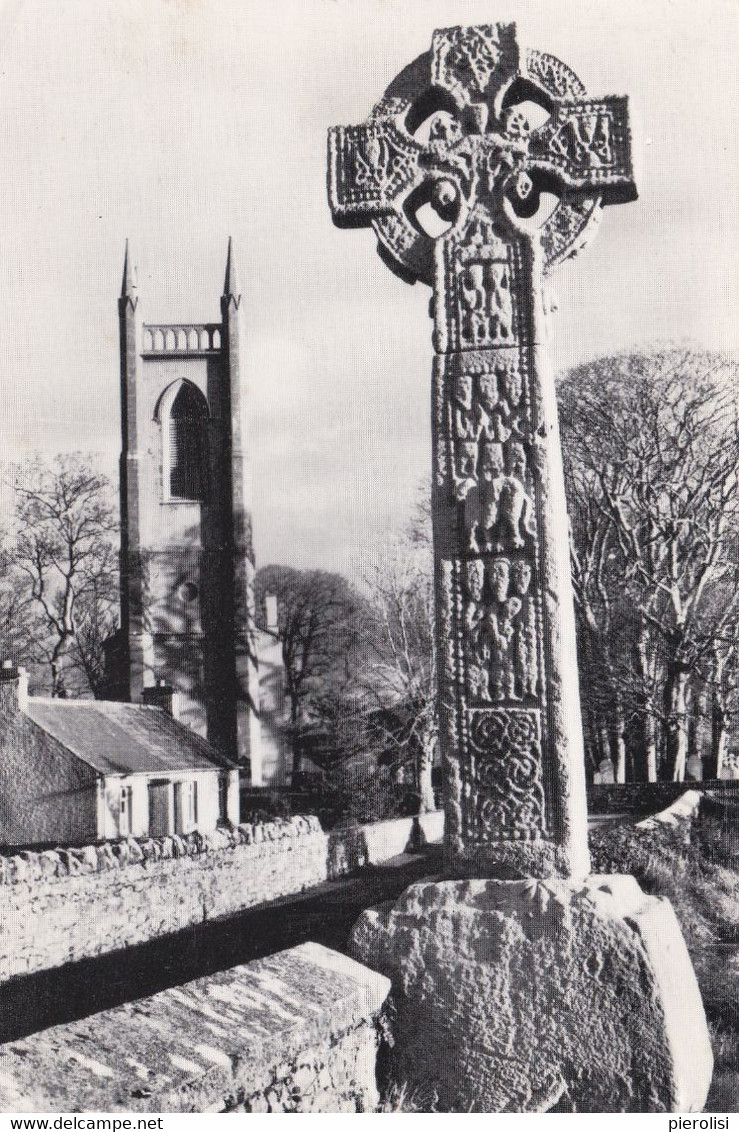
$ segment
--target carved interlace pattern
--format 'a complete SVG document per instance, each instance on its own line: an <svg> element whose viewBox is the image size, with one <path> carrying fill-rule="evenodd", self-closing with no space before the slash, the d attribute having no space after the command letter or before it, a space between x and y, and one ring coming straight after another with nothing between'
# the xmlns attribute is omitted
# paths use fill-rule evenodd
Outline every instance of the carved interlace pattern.
<svg viewBox="0 0 739 1132"><path fill-rule="evenodd" d="M493 839L525 839L538 837L545 823L545 808L542 781L541 749L538 712L532 711L509 711L471 712L469 730L473 764L471 778L475 785L476 817L479 830Z"/></svg>

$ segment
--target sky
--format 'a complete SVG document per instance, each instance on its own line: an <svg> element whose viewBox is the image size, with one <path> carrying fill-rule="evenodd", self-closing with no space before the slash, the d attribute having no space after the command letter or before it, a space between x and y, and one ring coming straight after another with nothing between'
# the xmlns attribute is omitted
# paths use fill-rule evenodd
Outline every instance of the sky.
<svg viewBox="0 0 739 1132"><path fill-rule="evenodd" d="M0 454L15 461L37 450L98 452L113 473L119 449L119 377L117 307L126 236L137 266L144 321L218 320L228 236L235 240L245 308L257 564L272 562L356 572L408 518L419 483L430 468L431 328L427 288L398 281L377 257L373 232L334 229L326 199L325 140L329 125L361 123L396 73L429 47L434 27L515 20L520 43L553 53L574 69L592 95L629 95L639 201L607 210L595 242L552 277L558 305L550 326L552 360L557 372L590 358L668 339L739 354L736 218L739 214L738 101L739 4L732 0L401 0L12 0L0 0L0 380L3 388Z"/></svg>

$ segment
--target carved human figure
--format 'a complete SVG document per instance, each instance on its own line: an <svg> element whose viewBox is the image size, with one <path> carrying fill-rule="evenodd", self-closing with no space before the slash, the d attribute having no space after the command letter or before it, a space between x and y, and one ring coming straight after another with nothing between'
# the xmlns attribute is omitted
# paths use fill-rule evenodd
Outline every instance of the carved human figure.
<svg viewBox="0 0 739 1132"><path fill-rule="evenodd" d="M520 407L524 389L522 377L519 367L513 359L506 362L497 362L495 371L499 379L499 386L501 394L506 400L512 410Z"/></svg>
<svg viewBox="0 0 739 1132"><path fill-rule="evenodd" d="M467 591L468 595L465 612L465 630L471 643L475 645L479 625L483 616L483 609L482 605L485 575L483 562L479 560L472 560L467 563Z"/></svg>
<svg viewBox="0 0 739 1132"><path fill-rule="evenodd" d="M493 558L486 561L486 574L491 595L496 602L505 601L508 596L511 574L511 564L506 558Z"/></svg>
<svg viewBox="0 0 739 1132"><path fill-rule="evenodd" d="M447 143L457 141L461 136L461 127L456 119L447 114L439 113L432 120L429 130L429 139L430 143L441 142Z"/></svg>
<svg viewBox="0 0 739 1132"><path fill-rule="evenodd" d="M513 644L517 626L516 622L522 607L521 598L511 596L498 604L489 608L485 618L486 637L490 644L491 681L493 697L498 700L519 700L516 690L516 662L515 649Z"/></svg>
<svg viewBox="0 0 739 1132"><path fill-rule="evenodd" d="M515 419L507 402L501 399L499 395L497 377L495 373L485 373L478 378L478 412L479 430L478 435L488 441L503 443L509 440L516 425Z"/></svg>
<svg viewBox="0 0 739 1132"><path fill-rule="evenodd" d="M518 559L511 564L510 575L510 589L517 595L522 597L528 593L532 578L532 569L530 563L524 560Z"/></svg>
<svg viewBox="0 0 739 1132"><path fill-rule="evenodd" d="M489 701L489 669L490 647L481 635L482 623L485 615L484 600L485 570L483 562L477 558L466 563L466 587L467 595L464 618L464 634L467 656L467 676L470 695L473 700Z"/></svg>
<svg viewBox="0 0 739 1132"><path fill-rule="evenodd" d="M533 575L530 563L520 559L512 562L510 574L510 591L522 600L522 611L517 626L515 648L516 657L515 662L522 697L538 697L539 691L538 656L536 624L536 604L529 592Z"/></svg>
<svg viewBox="0 0 739 1132"><path fill-rule="evenodd" d="M483 441L480 451L479 475L476 483L468 488L464 497L464 521L467 549L475 553L490 551L492 534L498 520L498 483L502 478L504 471L504 457L502 445Z"/></svg>
<svg viewBox="0 0 739 1132"><path fill-rule="evenodd" d="M456 445L456 464L454 482L454 491L456 499L461 502L466 500L471 491L477 488L478 480L477 470L478 456L478 445L471 441L462 441ZM475 546L469 547L474 550Z"/></svg>
<svg viewBox="0 0 739 1132"><path fill-rule="evenodd" d="M536 520L534 504L524 485L527 472L526 454L522 444L512 441L507 448L507 472L495 478L495 490L497 513L497 528L492 548L501 551L512 548L521 549L526 545L526 537L534 537L536 533Z"/></svg>
<svg viewBox="0 0 739 1132"><path fill-rule="evenodd" d="M453 434L458 440L469 441L476 441L479 436L479 423L473 405L473 380L470 374L460 373L456 376L455 387L454 422Z"/></svg>

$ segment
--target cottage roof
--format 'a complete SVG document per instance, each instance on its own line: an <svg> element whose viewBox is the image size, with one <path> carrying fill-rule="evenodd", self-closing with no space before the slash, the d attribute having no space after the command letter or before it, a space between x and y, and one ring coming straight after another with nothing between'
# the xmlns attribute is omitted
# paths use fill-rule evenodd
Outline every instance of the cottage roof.
<svg viewBox="0 0 739 1132"><path fill-rule="evenodd" d="M218 753L205 739L174 719L161 707L104 701L47 699L32 697L27 702L27 715L39 726L84 762L103 774L161 773L229 768L232 764Z"/></svg>

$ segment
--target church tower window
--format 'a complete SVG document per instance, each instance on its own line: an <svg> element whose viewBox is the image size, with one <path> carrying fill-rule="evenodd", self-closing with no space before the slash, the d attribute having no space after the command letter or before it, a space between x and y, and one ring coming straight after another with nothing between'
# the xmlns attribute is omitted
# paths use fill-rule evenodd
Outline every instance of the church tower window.
<svg viewBox="0 0 739 1132"><path fill-rule="evenodd" d="M170 500L195 501L203 502L206 498L208 474L208 452L207 437L209 413L207 403L202 393L191 382L183 381L170 405L168 416L163 420L165 449L164 472L167 495Z"/></svg>

